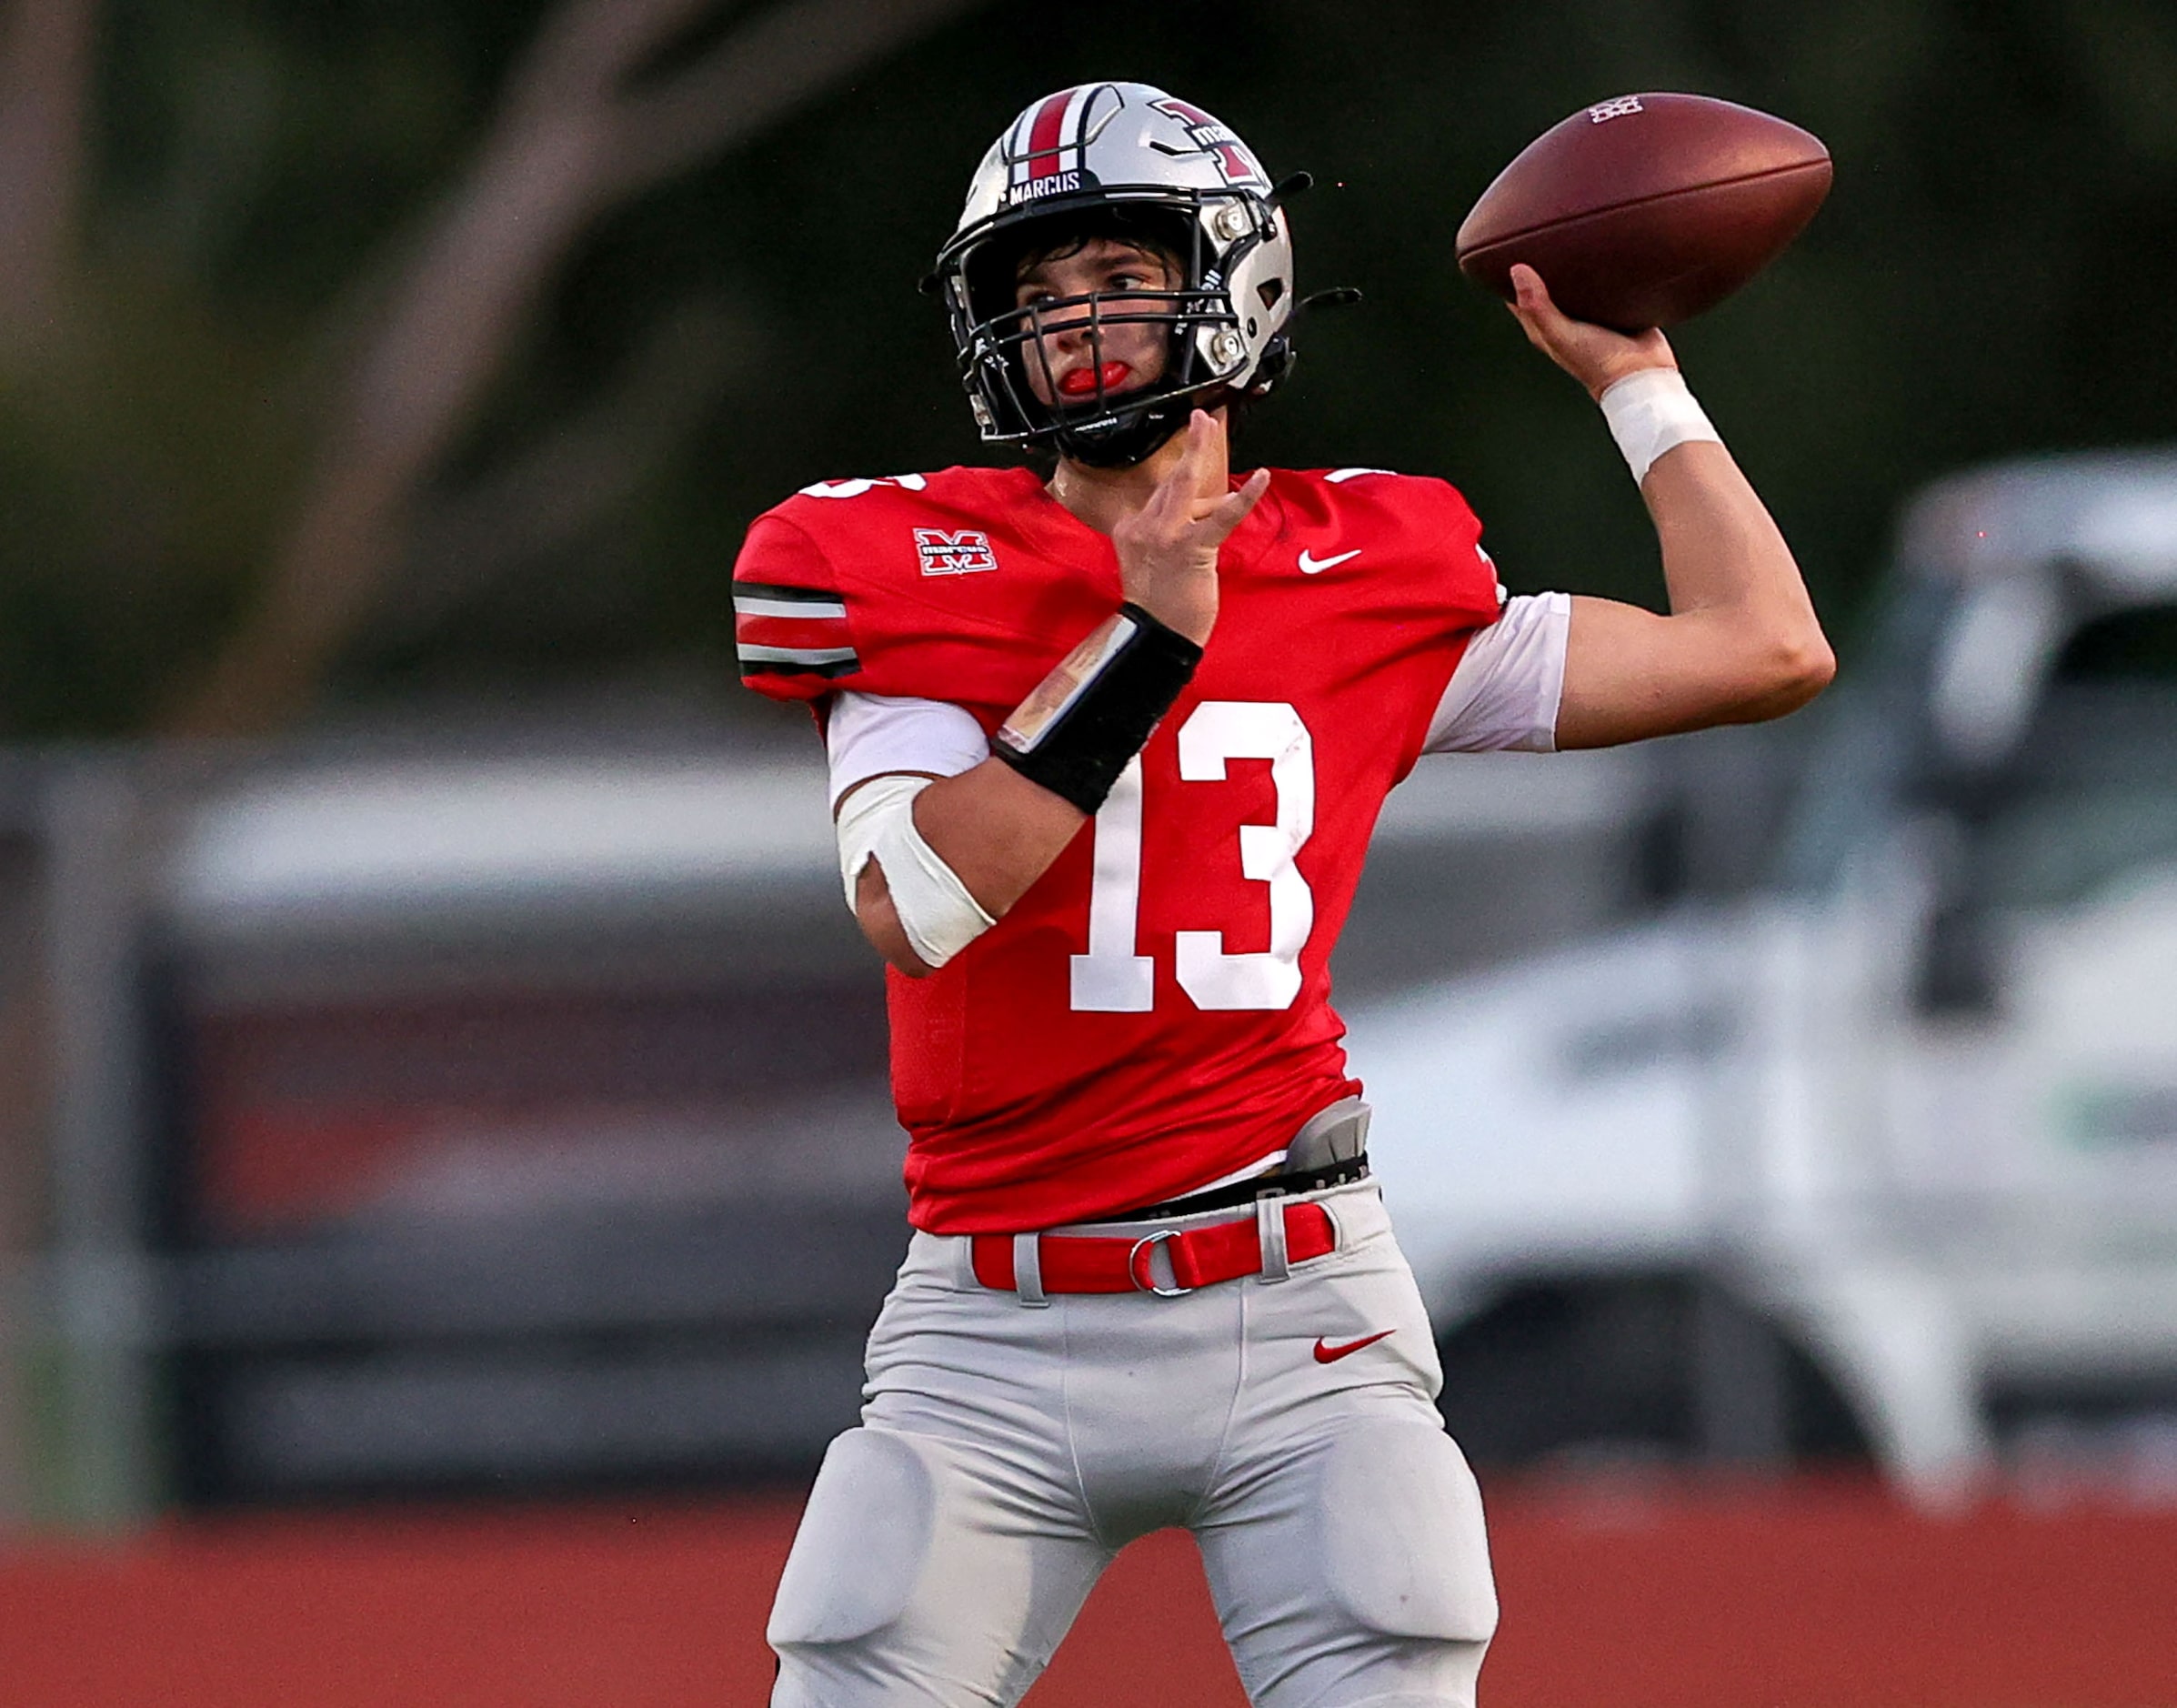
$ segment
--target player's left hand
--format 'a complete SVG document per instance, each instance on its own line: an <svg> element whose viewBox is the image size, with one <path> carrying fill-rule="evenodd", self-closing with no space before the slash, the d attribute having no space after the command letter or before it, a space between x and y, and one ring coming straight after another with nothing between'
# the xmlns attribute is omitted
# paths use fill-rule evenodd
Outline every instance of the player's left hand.
<svg viewBox="0 0 2177 1708"><path fill-rule="evenodd" d="M1611 384L1646 367L1676 368L1676 359L1662 332L1655 327L1631 337L1607 327L1570 318L1555 306L1538 271L1523 263L1513 265L1510 275L1517 298L1509 307L1530 342L1586 387L1596 400Z"/></svg>
<svg viewBox="0 0 2177 1708"><path fill-rule="evenodd" d="M1144 505L1109 530L1126 598L1197 645L1206 644L1217 618L1219 550L1267 490L1269 471L1259 468L1238 490L1229 489L1227 434L1222 417L1197 408L1191 412L1179 455Z"/></svg>

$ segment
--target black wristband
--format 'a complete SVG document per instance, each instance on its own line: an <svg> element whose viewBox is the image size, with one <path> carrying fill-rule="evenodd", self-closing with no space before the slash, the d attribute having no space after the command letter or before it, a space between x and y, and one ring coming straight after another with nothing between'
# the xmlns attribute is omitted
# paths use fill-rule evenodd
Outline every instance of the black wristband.
<svg viewBox="0 0 2177 1708"><path fill-rule="evenodd" d="M1025 776L1090 814L1097 812L1129 760L1140 750L1159 720L1191 679L1203 648L1129 602L1076 647L1008 718L992 740L992 753Z"/></svg>

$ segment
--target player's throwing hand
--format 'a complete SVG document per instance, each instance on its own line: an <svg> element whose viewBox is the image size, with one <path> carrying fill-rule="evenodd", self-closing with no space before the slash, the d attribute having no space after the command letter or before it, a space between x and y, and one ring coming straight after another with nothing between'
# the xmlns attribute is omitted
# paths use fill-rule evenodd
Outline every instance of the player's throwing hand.
<svg viewBox="0 0 2177 1708"><path fill-rule="evenodd" d="M1142 508L1115 525L1111 533L1126 598L1198 645L1207 643L1218 612L1218 554L1224 542L1250 512L1269 484L1269 471L1259 468L1239 490L1229 490L1228 441L1223 420L1198 408L1189 417L1183 452Z"/></svg>
<svg viewBox="0 0 2177 1708"><path fill-rule="evenodd" d="M1567 316L1555 306L1542 279L1533 267L1520 263L1510 269L1516 298L1509 309L1520 324L1530 342L1585 387L1597 400L1610 385L1643 368L1676 368L1677 361L1661 330L1650 328L1633 337Z"/></svg>

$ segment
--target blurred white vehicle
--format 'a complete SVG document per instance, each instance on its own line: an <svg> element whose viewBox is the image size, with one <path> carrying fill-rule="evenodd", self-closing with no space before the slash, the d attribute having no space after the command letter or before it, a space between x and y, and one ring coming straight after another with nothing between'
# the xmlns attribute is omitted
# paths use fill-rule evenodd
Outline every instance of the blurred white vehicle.
<svg viewBox="0 0 2177 1708"><path fill-rule="evenodd" d="M1881 629L1816 718L1778 878L1742 901L1678 909L1651 922L1356 1009L1349 1042L1378 1112L1371 1147L1445 1344L1447 1417L1481 1462L1602 1452L1771 1461L1867 1450L1905 1486L1934 1496L2005 1464L2084 1453L2170 1478L2177 1459L2177 453L2068 457L2000 466L1939 484L1908 510Z"/></svg>

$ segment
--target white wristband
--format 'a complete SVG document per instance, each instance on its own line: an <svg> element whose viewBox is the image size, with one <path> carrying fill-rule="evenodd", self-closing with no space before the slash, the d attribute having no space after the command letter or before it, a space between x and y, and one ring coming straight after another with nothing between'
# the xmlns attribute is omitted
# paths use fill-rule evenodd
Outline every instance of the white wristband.
<svg viewBox="0 0 2177 1708"><path fill-rule="evenodd" d="M1608 387L1599 401L1605 419L1638 484L1663 454L1680 444L1696 441L1721 443L1720 437L1676 368L1644 368Z"/></svg>

